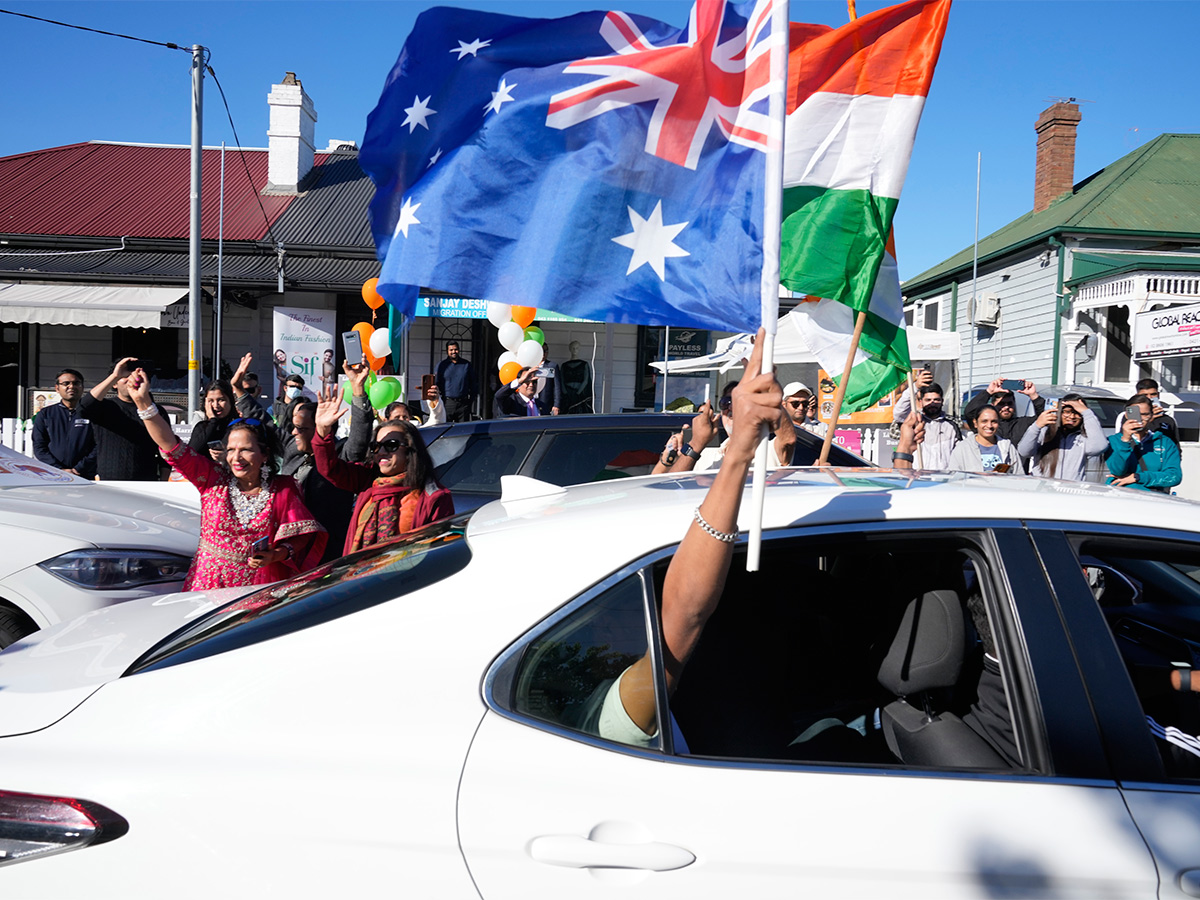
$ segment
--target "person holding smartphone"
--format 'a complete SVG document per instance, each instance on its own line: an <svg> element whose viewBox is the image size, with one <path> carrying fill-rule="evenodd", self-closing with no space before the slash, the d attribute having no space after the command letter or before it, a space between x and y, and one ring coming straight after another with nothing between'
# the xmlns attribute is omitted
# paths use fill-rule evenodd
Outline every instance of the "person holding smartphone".
<svg viewBox="0 0 1200 900"><path fill-rule="evenodd" d="M139 420L137 407L130 394L128 383L135 370L141 370L147 396L149 376L134 356L118 360L110 374L82 396L79 406L80 414L91 422L96 443L96 475L102 480L156 481L160 479L161 463L157 447ZM105 397L111 388L117 392L115 400Z"/></svg>
<svg viewBox="0 0 1200 900"><path fill-rule="evenodd" d="M1022 458L1030 459L1030 475L1073 481L1085 481L1088 459L1106 453L1109 447L1098 418L1078 394L1066 394L1054 408L1045 409L1023 435L1018 446L1018 452Z"/></svg>
<svg viewBox="0 0 1200 900"><path fill-rule="evenodd" d="M1109 485L1167 493L1182 481L1179 446L1165 432L1155 427L1153 402L1149 396L1138 394L1128 400L1120 432L1109 437L1108 468L1112 476L1108 481Z"/></svg>
<svg viewBox="0 0 1200 900"><path fill-rule="evenodd" d="M995 408L1000 418L996 437L1012 442L1015 446L1045 408L1046 400L1039 395L1032 381L1019 379L1011 381L996 378L982 391L976 394L963 408L963 419L970 425L976 418L980 410L989 405ZM1018 416L1015 393L1025 394L1032 403L1033 416Z"/></svg>

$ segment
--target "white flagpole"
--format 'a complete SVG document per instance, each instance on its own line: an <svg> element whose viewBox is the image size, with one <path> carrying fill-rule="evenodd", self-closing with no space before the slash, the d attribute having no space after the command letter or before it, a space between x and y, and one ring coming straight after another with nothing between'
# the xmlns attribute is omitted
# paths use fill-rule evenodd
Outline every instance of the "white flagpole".
<svg viewBox="0 0 1200 900"><path fill-rule="evenodd" d="M784 147L783 143L786 118L786 91L789 42L788 0L773 0L771 14L770 37L772 48L770 56L770 74L769 117L779 132L766 151L763 258L761 281L761 315L765 336L762 359L762 373L774 372L773 350L778 318ZM765 439L758 448L752 479L751 527L747 551L746 571L758 571L761 551L763 511L769 448L769 442Z"/></svg>

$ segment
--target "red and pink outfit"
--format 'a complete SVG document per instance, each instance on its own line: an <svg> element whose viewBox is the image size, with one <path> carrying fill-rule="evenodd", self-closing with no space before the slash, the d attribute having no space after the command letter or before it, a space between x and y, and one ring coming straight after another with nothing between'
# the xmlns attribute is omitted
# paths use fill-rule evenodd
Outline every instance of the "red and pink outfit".
<svg viewBox="0 0 1200 900"><path fill-rule="evenodd" d="M184 584L184 590L201 590L272 583L312 568L320 561L327 539L326 532L304 505L299 489L291 477L276 475L264 477L263 494L248 497L241 494L231 472L180 441L171 451L164 451L163 456L172 468L197 487L201 495L201 530L199 547ZM293 553L289 559L254 570L247 567L251 544L267 536L272 547L284 541L292 545Z"/></svg>

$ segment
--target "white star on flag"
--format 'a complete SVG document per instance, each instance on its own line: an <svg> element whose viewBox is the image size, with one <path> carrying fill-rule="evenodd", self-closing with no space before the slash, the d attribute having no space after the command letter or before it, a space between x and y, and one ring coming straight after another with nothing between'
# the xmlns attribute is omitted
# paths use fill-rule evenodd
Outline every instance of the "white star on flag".
<svg viewBox="0 0 1200 900"><path fill-rule="evenodd" d="M453 53L458 53L458 59L461 60L468 54L476 58L479 50L490 45L491 40L481 40L477 38L469 44L460 40L458 48L453 48L448 52Z"/></svg>
<svg viewBox="0 0 1200 900"><path fill-rule="evenodd" d="M396 233L402 233L406 239L408 236L408 230L411 225L422 224L415 214L421 203L413 204L411 198L406 199L399 216L396 227Z"/></svg>
<svg viewBox="0 0 1200 900"><path fill-rule="evenodd" d="M436 110L430 109L427 104L433 99L431 95L423 100L418 97L414 97L414 105L404 109L407 115L401 125L408 125L411 135L418 124L428 130L427 118L431 115L436 114Z"/></svg>
<svg viewBox="0 0 1200 900"><path fill-rule="evenodd" d="M660 199L648 219L644 219L631 207L627 207L633 232L611 239L612 241L633 250L632 256L626 274L630 275L642 265L650 265L661 281L665 281L665 258L689 256L689 252L674 244L674 239L690 222L664 225Z"/></svg>
<svg viewBox="0 0 1200 900"><path fill-rule="evenodd" d="M434 154L431 157L427 165L427 168L432 166L437 163L441 156L443 152L442 148L438 148Z"/></svg>
<svg viewBox="0 0 1200 900"><path fill-rule="evenodd" d="M499 112L501 107L504 102L510 102L514 100L510 92L518 84L507 85L506 79L502 78L497 90L492 92L492 101L484 107L485 116L488 111Z"/></svg>

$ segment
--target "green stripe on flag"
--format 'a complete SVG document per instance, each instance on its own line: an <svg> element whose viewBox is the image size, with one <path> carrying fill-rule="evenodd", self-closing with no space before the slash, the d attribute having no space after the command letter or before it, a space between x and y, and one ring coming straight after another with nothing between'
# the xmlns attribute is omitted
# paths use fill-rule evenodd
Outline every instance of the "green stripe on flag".
<svg viewBox="0 0 1200 900"><path fill-rule="evenodd" d="M848 383L841 410L842 415L866 410L906 381L906 372L892 365L884 363L872 357L854 366ZM839 378L834 379L835 383L841 382Z"/></svg>
<svg viewBox="0 0 1200 900"><path fill-rule="evenodd" d="M784 190L781 260L781 282L791 290L840 302L857 311L867 311L898 199L876 197L864 190L843 191L811 186L797 186Z"/></svg>

